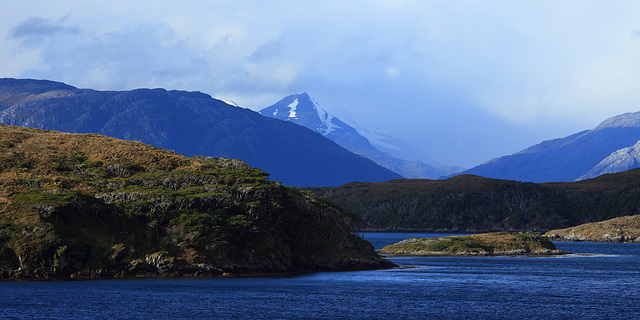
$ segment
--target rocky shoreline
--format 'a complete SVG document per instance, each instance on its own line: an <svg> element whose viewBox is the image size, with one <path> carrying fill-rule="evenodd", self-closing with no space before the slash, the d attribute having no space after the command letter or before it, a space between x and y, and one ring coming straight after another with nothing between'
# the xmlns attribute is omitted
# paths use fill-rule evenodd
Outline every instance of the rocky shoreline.
<svg viewBox="0 0 640 320"><path fill-rule="evenodd" d="M600 237L590 237L582 235L579 233L572 232L567 234L555 234L551 233L547 236L553 241L580 242L593 242L616 243L640 243L640 237L630 236L625 236L622 234L617 233L611 234L607 233Z"/></svg>
<svg viewBox="0 0 640 320"><path fill-rule="evenodd" d="M314 272L332 272L387 269L398 267L387 259L358 259L348 258L348 259L333 261L326 264L310 265L303 267L281 269L272 265L228 265L222 266L199 264L191 264L173 259L166 261L149 259L145 261L135 262L128 265L116 266L109 268L87 269L72 273L58 273L42 268L37 268L33 270L7 269L0 269L0 280L69 280L114 279L157 278L205 278L228 277L264 277L300 274Z"/></svg>

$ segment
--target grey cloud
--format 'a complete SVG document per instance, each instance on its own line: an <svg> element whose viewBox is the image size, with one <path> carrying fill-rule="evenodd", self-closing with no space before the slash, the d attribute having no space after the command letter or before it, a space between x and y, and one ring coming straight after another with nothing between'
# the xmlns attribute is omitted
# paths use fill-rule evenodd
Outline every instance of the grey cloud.
<svg viewBox="0 0 640 320"><path fill-rule="evenodd" d="M284 41L279 38L277 39L273 39L270 41L260 45L256 49L248 58L248 61L258 63L264 62L275 57L281 56L284 51L285 47Z"/></svg>
<svg viewBox="0 0 640 320"><path fill-rule="evenodd" d="M82 34L71 38L53 34L47 42L43 43L42 60L47 66L47 70L26 70L24 75L30 77L44 77L67 82L71 84L102 89L128 89L153 86L189 89L188 81L203 82L209 74L210 66L204 53L196 50L183 39L168 28L158 25L145 24L136 27L103 34Z"/></svg>
<svg viewBox="0 0 640 320"><path fill-rule="evenodd" d="M76 34L80 32L77 28L65 26L58 22L58 23L39 17L32 17L25 20L16 26L9 32L9 36L11 39L20 40L28 42L39 42L46 38L59 33Z"/></svg>

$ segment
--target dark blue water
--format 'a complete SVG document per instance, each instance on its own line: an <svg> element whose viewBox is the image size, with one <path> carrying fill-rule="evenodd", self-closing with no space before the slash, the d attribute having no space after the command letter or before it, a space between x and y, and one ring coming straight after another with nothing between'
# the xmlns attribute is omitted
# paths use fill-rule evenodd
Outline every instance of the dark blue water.
<svg viewBox="0 0 640 320"><path fill-rule="evenodd" d="M522 257L442 257L396 258L391 260L405 268L376 271L320 273L283 277L231 279L169 279L35 282L0 282L0 319L7 319L227 319L534 319L640 319L640 244L559 243L557 247L577 254L561 257L526 258ZM418 234L364 233L377 248Z"/></svg>

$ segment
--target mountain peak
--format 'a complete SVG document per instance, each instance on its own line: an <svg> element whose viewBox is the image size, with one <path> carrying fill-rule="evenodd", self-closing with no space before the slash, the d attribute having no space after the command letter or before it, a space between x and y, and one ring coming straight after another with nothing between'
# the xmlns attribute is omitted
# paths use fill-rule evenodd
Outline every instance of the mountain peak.
<svg viewBox="0 0 640 320"><path fill-rule="evenodd" d="M599 130L607 128L618 127L640 127L640 112L634 112L630 113L625 113L608 119L599 124L594 130Z"/></svg>
<svg viewBox="0 0 640 320"><path fill-rule="evenodd" d="M331 115L321 108L319 104L305 92L302 93L290 95L282 99L273 105L261 110L259 113L264 116L285 121L290 121L309 128L325 136L345 126L341 121Z"/></svg>
<svg viewBox="0 0 640 320"><path fill-rule="evenodd" d="M308 128L322 135L354 153L369 159L386 168L406 177L417 178L430 178L435 179L461 170L452 167L448 168L442 167L438 168L421 162L396 159L389 154L378 149L364 136L356 129L325 111L318 103L305 92L298 94L290 95L282 99L273 105L263 109L259 113L264 116L294 123ZM387 138L388 141L395 142Z"/></svg>

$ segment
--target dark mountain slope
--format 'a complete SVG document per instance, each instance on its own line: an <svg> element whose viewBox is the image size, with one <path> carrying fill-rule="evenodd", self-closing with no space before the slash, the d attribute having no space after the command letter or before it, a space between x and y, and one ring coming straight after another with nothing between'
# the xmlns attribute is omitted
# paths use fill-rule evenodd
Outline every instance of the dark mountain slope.
<svg viewBox="0 0 640 320"><path fill-rule="evenodd" d="M626 172L604 175L594 179L567 183L529 183L485 178L471 175L462 175L444 180L395 180L379 183L351 183L335 188L315 188L314 191L360 217L360 229L413 230L471 232L548 230L568 227L580 224L640 213L640 168Z"/></svg>
<svg viewBox="0 0 640 320"><path fill-rule="evenodd" d="M0 100L3 104L0 113L0 123L75 133L97 133L123 139L141 141L161 148L170 149L188 156L199 155L233 158L237 158L271 173L273 179L295 186L334 186L353 181L383 181L401 177L396 174L377 165L372 161L353 154L311 130L289 123L265 118L250 110L231 106L200 92L168 91L161 89L141 89L123 92L83 90L52 81L0 79Z"/></svg>

